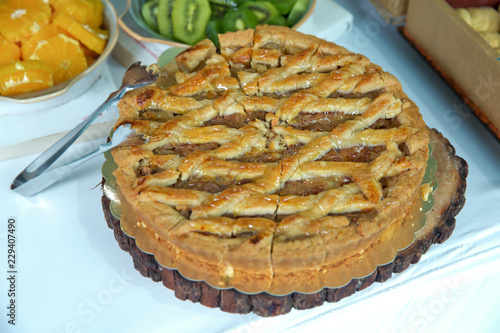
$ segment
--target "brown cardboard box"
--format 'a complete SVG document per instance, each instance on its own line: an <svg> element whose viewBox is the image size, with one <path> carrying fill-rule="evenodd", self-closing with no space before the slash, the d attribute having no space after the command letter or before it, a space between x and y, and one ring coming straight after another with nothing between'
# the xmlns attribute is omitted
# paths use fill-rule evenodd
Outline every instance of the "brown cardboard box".
<svg viewBox="0 0 500 333"><path fill-rule="evenodd" d="M458 87L458 92L464 95L464 100L470 99L473 110L486 125L500 138L500 55L493 48L459 17L451 6L444 0L410 0L407 15L405 34L414 42L442 73L451 82Z"/></svg>
<svg viewBox="0 0 500 333"><path fill-rule="evenodd" d="M500 1L496 0L446 0L452 7L457 8L471 7L490 6L496 6L498 5Z"/></svg>

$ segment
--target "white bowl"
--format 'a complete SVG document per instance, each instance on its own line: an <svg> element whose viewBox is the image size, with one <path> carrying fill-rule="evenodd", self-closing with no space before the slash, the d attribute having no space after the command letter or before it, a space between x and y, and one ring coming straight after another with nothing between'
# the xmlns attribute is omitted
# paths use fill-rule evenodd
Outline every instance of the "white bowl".
<svg viewBox="0 0 500 333"><path fill-rule="evenodd" d="M107 63L107 60L117 42L118 36L118 30L117 15L114 8L108 0L102 0L103 4L104 24L109 33L108 41L104 50L94 63L84 71L70 80L49 88L37 91L22 94L6 96L0 96L0 110L15 109L23 112L41 110L61 105L72 100L82 94L92 86L101 75Z"/></svg>

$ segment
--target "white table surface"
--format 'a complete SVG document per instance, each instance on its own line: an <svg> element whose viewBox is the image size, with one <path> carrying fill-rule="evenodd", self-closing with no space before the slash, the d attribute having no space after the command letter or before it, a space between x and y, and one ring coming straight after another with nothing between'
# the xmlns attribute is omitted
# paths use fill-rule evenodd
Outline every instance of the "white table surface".
<svg viewBox="0 0 500 333"><path fill-rule="evenodd" d="M376 283L371 287L337 303L327 303L314 309L297 311L273 318L261 318L255 315L234 315L187 301L177 300L171 290L140 275L133 267L131 257L119 248L105 222L101 207L100 172L103 156L95 158L71 176L33 197L25 198L9 190L10 182L36 155L26 156L0 162L0 266L2 274L0 281L0 332L203 332L326 331L445 332L498 332L500 328L500 162L500 144L472 114L416 51L410 47L394 28L385 24L367 0L358 1L336 0L354 15L354 29L334 41L353 51L362 53L400 79L406 92L419 106L427 124L440 130L456 148L457 154L467 160L469 169L466 205L458 216L456 228L451 238L441 245L433 245L420 262L382 284ZM16 326L8 324L8 304L7 223L12 216L16 221ZM108 65L117 83L125 70L111 58ZM90 113L91 108L73 112Z"/></svg>

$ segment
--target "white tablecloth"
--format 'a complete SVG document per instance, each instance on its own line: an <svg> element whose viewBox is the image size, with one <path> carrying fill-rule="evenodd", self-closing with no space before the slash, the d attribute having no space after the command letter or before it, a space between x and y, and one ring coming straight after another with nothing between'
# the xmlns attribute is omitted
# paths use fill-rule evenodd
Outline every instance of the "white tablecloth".
<svg viewBox="0 0 500 333"><path fill-rule="evenodd" d="M0 245L2 278L0 284L0 332L198 332L317 331L456 332L497 332L500 327L500 174L500 144L473 115L415 50L410 47L394 27L386 25L367 1L336 0L354 15L354 28L334 41L354 51L362 53L400 79L408 95L416 102L429 126L439 129L455 147L458 155L466 159L470 168L466 205L458 216L456 228L451 238L442 245L433 245L420 262L382 284L376 283L371 287L337 303L327 303L314 309L297 311L273 318L261 318L255 315L234 315L187 301L177 300L171 290L140 275L133 267L130 256L118 248L111 231L107 227L101 210L100 170L104 157L95 158L68 179L58 183L33 198L25 198L9 190L10 182L36 155L25 156L0 162ZM8 324L9 303L8 258L8 218L14 218L16 227L16 326ZM108 65L116 86L120 81L124 68L111 58ZM92 109L74 110L85 115ZM116 0L117 8L124 2ZM85 145L97 144L93 140Z"/></svg>

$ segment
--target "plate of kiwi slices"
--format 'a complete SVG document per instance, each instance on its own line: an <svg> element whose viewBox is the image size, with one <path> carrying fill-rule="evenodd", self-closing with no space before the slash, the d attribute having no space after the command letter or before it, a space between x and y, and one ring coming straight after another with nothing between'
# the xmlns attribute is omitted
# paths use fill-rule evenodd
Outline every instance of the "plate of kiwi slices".
<svg viewBox="0 0 500 333"><path fill-rule="evenodd" d="M317 0L128 0L128 9L119 20L119 24L125 32L135 39L148 42L160 43L175 46L186 47L195 44L199 41L209 37L217 46L218 42L217 34L251 28L261 24L283 25L296 29L305 22L312 12Z"/></svg>

